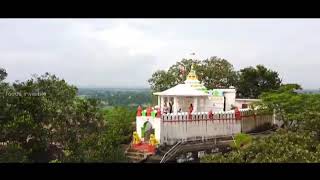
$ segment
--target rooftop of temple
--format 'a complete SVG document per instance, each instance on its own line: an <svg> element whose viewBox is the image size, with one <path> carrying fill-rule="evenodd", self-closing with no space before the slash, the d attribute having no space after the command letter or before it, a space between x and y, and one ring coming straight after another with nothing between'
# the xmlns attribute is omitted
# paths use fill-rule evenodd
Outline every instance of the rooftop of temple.
<svg viewBox="0 0 320 180"><path fill-rule="evenodd" d="M162 92L158 92L154 93L154 95L167 96L208 96L208 91L206 87L202 84L200 82L198 79L198 78L194 69L194 65L192 65L189 73L187 76L186 80L183 84L179 84L169 89Z"/></svg>

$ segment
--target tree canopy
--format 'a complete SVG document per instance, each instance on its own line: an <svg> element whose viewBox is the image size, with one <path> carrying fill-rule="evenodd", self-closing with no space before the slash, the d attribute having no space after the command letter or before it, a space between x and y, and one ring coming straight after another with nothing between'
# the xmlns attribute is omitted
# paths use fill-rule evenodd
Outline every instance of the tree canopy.
<svg viewBox="0 0 320 180"><path fill-rule="evenodd" d="M196 71L197 75L207 88L227 88L230 86L234 85L236 77L236 73L233 68L233 67L227 60L216 57L212 57L203 61L197 60L187 59L183 59L170 67L168 71L160 70L155 72L152 76L148 81L153 91L162 91L172 87L186 80L186 75L190 71L192 63ZM181 68L185 68L183 72L181 72Z"/></svg>
<svg viewBox="0 0 320 180"><path fill-rule="evenodd" d="M153 92L159 91L163 91L185 81L187 73L189 72L192 64L194 64L194 68L200 81L204 84L205 87L209 89L222 88L228 88L231 86L235 86L237 90L237 96L243 98L257 98L261 93L266 92L271 90L275 90L279 88L281 84L281 80L277 72L268 69L262 65L258 65L254 68L255 67L249 67L242 69L239 71L234 70L233 65L225 59L219 58L214 56L208 59L202 60L183 59L170 67L167 71L165 70L159 70L153 73L151 78L148 81Z"/></svg>
<svg viewBox="0 0 320 180"><path fill-rule="evenodd" d="M134 117L132 112L120 108L110 112L104 112L100 107L100 101L96 99L84 98L77 97L77 88L60 79L54 75L47 73L41 76L35 76L24 82L16 82L11 85L0 86L1 94L0 117L0 142L5 144L0 146L0 162L106 162L124 160L121 143L128 140L132 125L127 121L133 121ZM109 116L110 113L114 113L118 116Z"/></svg>
<svg viewBox="0 0 320 180"><path fill-rule="evenodd" d="M7 76L7 73L5 69L1 68L0 69L0 82L4 80Z"/></svg>
<svg viewBox="0 0 320 180"><path fill-rule="evenodd" d="M257 65L256 68L252 67L248 67L240 70L236 87L237 87L237 92L239 97L252 98L257 98L261 93L266 92L272 90L276 90L280 87L281 83L281 79L279 77L278 73L269 69L268 69L262 65Z"/></svg>
<svg viewBox="0 0 320 180"><path fill-rule="evenodd" d="M273 162L277 163L280 162L320 162L320 113L318 112L320 107L320 94L304 94L296 92L297 89L301 89L301 86L296 84L286 84L288 85L283 85L277 90L266 92L261 95L261 102L257 103L260 107L261 111L267 111L271 113L275 110L276 114L276 119L280 121L284 125L278 131L268 137L260 138L254 138L249 146L245 148L236 148L232 151L224 154L220 153L206 156L202 159L202 162L243 162L250 163Z"/></svg>

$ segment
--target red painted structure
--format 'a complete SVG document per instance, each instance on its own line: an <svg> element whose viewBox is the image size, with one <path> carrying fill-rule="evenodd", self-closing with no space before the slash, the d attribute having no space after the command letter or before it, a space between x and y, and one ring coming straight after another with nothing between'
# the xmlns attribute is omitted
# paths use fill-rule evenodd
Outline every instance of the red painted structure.
<svg viewBox="0 0 320 180"><path fill-rule="evenodd" d="M140 152L147 153L155 154L156 150L156 147L149 144L149 143L142 142L139 144L134 144L133 143L132 148L135 150Z"/></svg>
<svg viewBox="0 0 320 180"><path fill-rule="evenodd" d="M159 107L157 110L157 117L160 118L161 118L161 111Z"/></svg>
<svg viewBox="0 0 320 180"><path fill-rule="evenodd" d="M213 114L211 109L208 113L209 119L213 119Z"/></svg>
<svg viewBox="0 0 320 180"><path fill-rule="evenodd" d="M152 108L150 107L148 107L146 112L146 116L151 116Z"/></svg>
<svg viewBox="0 0 320 180"><path fill-rule="evenodd" d="M235 116L236 120L241 120L241 114L238 108L236 108L235 111Z"/></svg>
<svg viewBox="0 0 320 180"><path fill-rule="evenodd" d="M137 112L137 116L141 116L142 114L142 107L140 106L138 106Z"/></svg>

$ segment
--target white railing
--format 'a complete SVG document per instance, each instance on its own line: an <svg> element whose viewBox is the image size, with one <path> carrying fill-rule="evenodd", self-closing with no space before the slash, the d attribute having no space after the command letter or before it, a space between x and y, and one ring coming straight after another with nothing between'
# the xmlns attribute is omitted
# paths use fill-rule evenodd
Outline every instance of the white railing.
<svg viewBox="0 0 320 180"><path fill-rule="evenodd" d="M229 136L243 132L243 133L247 133L262 127L267 124L273 124L273 115L260 115L251 110L240 110L240 116L236 118L235 113L231 111L229 112L222 112L216 113L211 117L209 117L208 113L194 113L189 116L188 114L168 114L162 116L161 131L161 142L164 143L173 144L179 141L184 141L190 139L205 139L210 137L225 136Z"/></svg>
<svg viewBox="0 0 320 180"><path fill-rule="evenodd" d="M176 113L166 114L162 114L161 119L165 121L174 120L182 121L185 120L206 120L210 119L209 114L208 112L197 112L189 114L190 113L184 112L182 113ZM212 115L212 119L233 119L235 118L235 114L233 110L232 111L220 112L214 112Z"/></svg>

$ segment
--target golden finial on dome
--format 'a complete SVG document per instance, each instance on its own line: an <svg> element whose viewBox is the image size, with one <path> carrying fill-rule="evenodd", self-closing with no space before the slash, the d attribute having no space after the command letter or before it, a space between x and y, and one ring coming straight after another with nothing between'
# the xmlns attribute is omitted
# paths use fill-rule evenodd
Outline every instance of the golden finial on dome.
<svg viewBox="0 0 320 180"><path fill-rule="evenodd" d="M190 74L188 74L186 79L189 80L198 80L196 73L194 69L194 63L192 63L190 72L188 73Z"/></svg>
<svg viewBox="0 0 320 180"><path fill-rule="evenodd" d="M194 63L192 63L191 67L191 71L194 71Z"/></svg>

